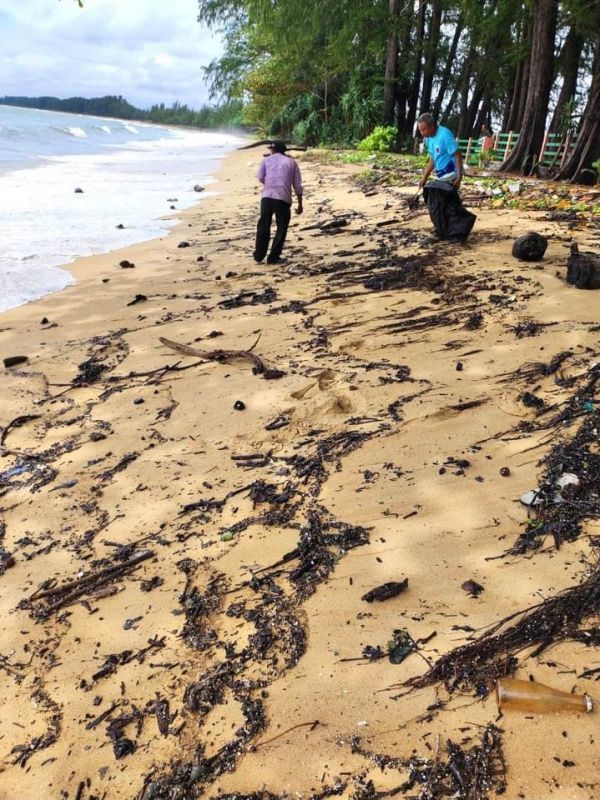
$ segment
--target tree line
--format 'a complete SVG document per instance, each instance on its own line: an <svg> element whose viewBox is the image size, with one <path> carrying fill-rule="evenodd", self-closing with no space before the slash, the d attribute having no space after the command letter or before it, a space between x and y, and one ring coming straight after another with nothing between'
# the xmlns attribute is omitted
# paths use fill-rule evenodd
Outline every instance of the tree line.
<svg viewBox="0 0 600 800"><path fill-rule="evenodd" d="M396 126L399 145L412 141L419 113L430 112L462 138L479 135L483 128L520 132L519 141L501 169L535 173L545 131L576 135L576 144L557 177L573 179L600 158L600 0L276 0L198 0L199 21L223 32L225 54L209 66L208 75L214 96L245 99L244 120L267 133L313 145L321 142L353 144L379 125Z"/></svg>
<svg viewBox="0 0 600 800"><path fill-rule="evenodd" d="M28 97L6 96L0 99L0 104L29 108L116 118L120 119L151 122L168 125L182 125L207 129L239 127L242 123L242 101L233 99L216 106L203 105L199 110L190 109L187 105L176 102L170 106L159 104L154 105L148 110L138 109L121 96L106 96L99 98L89 98L75 97L64 99L52 97Z"/></svg>

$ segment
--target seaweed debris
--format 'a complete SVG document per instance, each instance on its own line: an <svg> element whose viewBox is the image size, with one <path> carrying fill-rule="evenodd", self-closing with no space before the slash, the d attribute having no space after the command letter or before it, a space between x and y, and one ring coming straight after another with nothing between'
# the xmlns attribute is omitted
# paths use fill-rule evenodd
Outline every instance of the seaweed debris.
<svg viewBox="0 0 600 800"><path fill-rule="evenodd" d="M391 792L377 793L376 797L399 794L403 795L417 787L417 794L409 796L415 800L441 800L448 797L455 797L464 800L486 800L492 792L500 796L506 789L506 768L502 745L502 731L492 724L488 724L482 732L480 741L474 743L469 749L448 739L446 743L446 756L443 760L437 753L434 760L416 756L406 759L373 753L362 749L359 737L353 737L351 741L352 751L372 761L381 769L395 769L402 772L408 771L408 779Z"/></svg>
<svg viewBox="0 0 600 800"><path fill-rule="evenodd" d="M598 566L583 583L569 588L531 608L508 617L496 623L482 635L474 640L452 650L439 658L425 674L411 678L404 685L414 689L440 683L450 692L476 690L478 697L487 695L497 679L514 673L518 663L516 654L531 649L527 657L535 657L558 642L569 639L591 644L598 638L579 628L583 620L597 617L600 613L600 569ZM521 614L521 620L499 633L505 625Z"/></svg>
<svg viewBox="0 0 600 800"><path fill-rule="evenodd" d="M590 412L571 441L558 444L545 460L546 468L545 473L539 484L538 501L533 512L534 516L528 520L526 529L507 553L513 555L520 555L540 548L549 537L557 550L563 542L575 541L582 533L582 522L586 519L600 519L600 456L598 452L600 412ZM567 474L573 476L572 482L561 488L561 477Z"/></svg>

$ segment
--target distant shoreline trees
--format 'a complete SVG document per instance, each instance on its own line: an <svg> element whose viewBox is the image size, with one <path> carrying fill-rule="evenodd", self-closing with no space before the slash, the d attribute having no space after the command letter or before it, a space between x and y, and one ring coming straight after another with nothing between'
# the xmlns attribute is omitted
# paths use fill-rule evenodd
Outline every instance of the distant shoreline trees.
<svg viewBox="0 0 600 800"><path fill-rule="evenodd" d="M106 96L99 98L90 98L75 97L64 99L48 96L40 97L0 96L0 104L11 106L115 118L127 120L153 122L158 124L187 126L208 129L241 127L242 104L241 100L229 100L218 106L205 105L199 110L190 109L187 105L176 102L169 107L162 104L153 105L149 110L138 109L121 96Z"/></svg>

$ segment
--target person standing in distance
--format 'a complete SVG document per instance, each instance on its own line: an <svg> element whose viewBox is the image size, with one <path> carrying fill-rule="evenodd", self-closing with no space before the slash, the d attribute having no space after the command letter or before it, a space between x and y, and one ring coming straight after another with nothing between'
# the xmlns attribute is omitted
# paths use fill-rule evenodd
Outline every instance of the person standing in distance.
<svg viewBox="0 0 600 800"><path fill-rule="evenodd" d="M453 133L447 128L437 124L433 116L426 112L418 118L418 128L424 140L425 146L429 155L429 159L419 183L420 188L424 187L430 175L434 170L438 180L449 181L458 191L461 183L463 171L463 160Z"/></svg>
<svg viewBox="0 0 600 800"><path fill-rule="evenodd" d="M274 214L276 221L276 231L267 260L269 264L276 264L280 259L290 220L292 201L292 187L297 197L297 214L303 213L302 184L301 173L296 161L286 154L286 144L281 141L274 141L269 145L270 155L264 158L259 167L257 178L263 185L261 200L261 212L257 227L255 248L253 256L256 262L262 262L268 252L271 233L271 225Z"/></svg>

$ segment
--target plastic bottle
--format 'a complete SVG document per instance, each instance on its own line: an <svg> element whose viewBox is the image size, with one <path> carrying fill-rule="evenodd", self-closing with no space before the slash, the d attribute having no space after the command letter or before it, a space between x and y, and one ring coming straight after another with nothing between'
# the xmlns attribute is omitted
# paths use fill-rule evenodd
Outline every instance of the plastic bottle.
<svg viewBox="0 0 600 800"><path fill-rule="evenodd" d="M497 703L500 710L511 710L533 713L588 712L593 711L593 700L588 694L577 695L553 688L537 682L507 678L498 679L496 686Z"/></svg>

